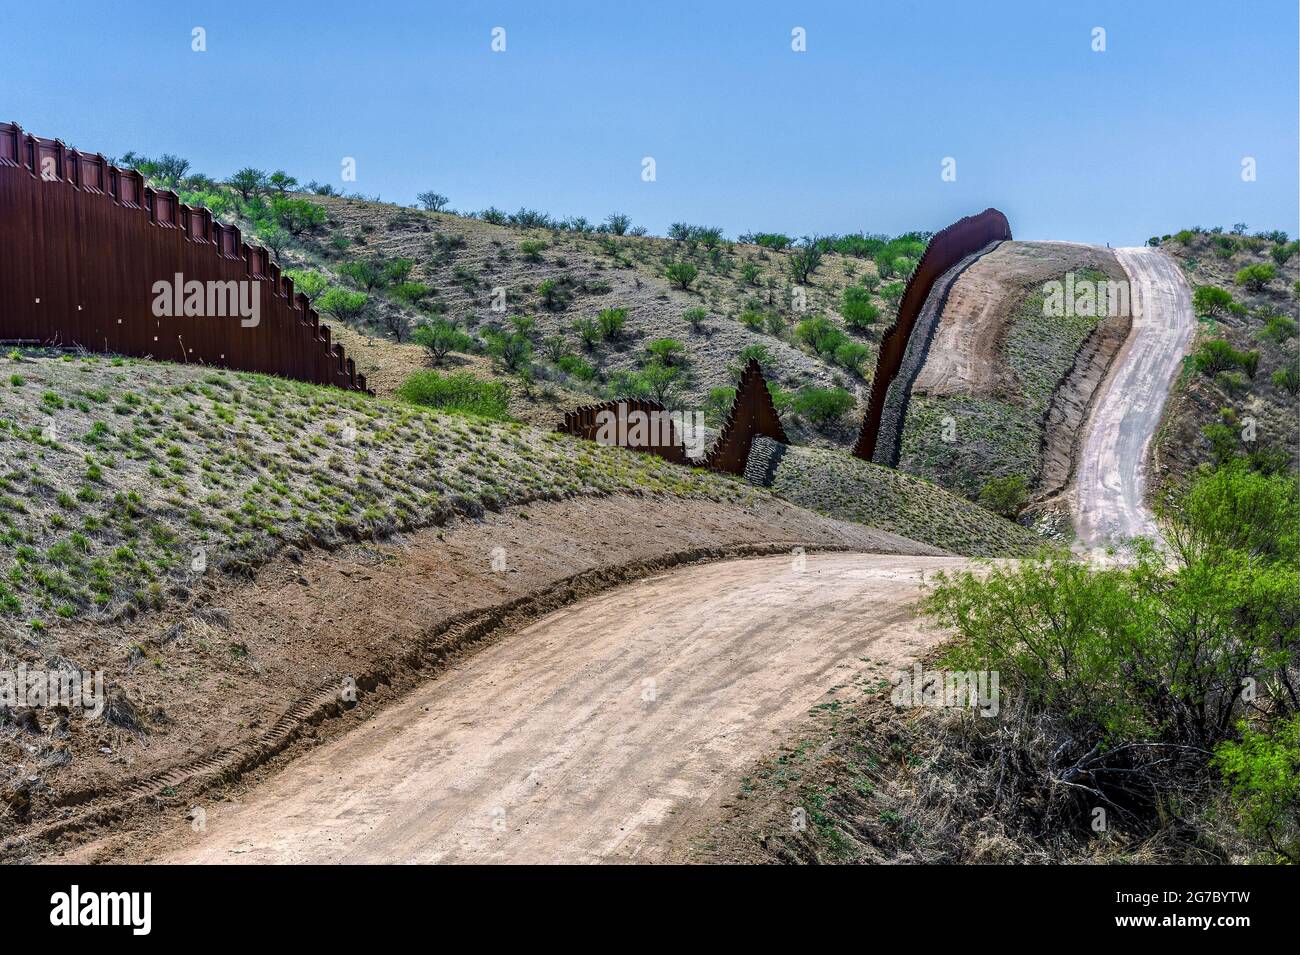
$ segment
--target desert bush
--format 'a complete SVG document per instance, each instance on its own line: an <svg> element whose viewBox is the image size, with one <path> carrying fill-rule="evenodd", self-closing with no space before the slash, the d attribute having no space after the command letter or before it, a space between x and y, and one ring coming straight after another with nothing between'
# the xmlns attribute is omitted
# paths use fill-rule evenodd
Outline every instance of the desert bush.
<svg viewBox="0 0 1300 955"><path fill-rule="evenodd" d="M412 334L412 341L428 351L434 363L439 365L452 352L467 352L473 349L473 339L452 322L444 319L439 319L418 326Z"/></svg>
<svg viewBox="0 0 1300 955"><path fill-rule="evenodd" d="M1009 519L1014 520L1027 504L1029 497L1026 481L1022 475L1015 474L991 479L985 484L978 496L979 503L991 511Z"/></svg>
<svg viewBox="0 0 1300 955"><path fill-rule="evenodd" d="M1214 765L1229 788L1242 832L1250 839L1265 846L1278 857L1292 864L1300 864L1300 715L1287 720L1280 720L1275 727L1256 728L1244 721L1240 724L1240 741L1226 740L1215 749Z"/></svg>
<svg viewBox="0 0 1300 955"><path fill-rule="evenodd" d="M680 340L669 338L659 338L649 342L646 347L651 359L669 367L676 367L686 363L686 352L684 344Z"/></svg>
<svg viewBox="0 0 1300 955"><path fill-rule="evenodd" d="M748 240L754 244L776 251L781 251L791 246L794 241L790 236L778 233L753 233L749 235L740 237L742 241Z"/></svg>
<svg viewBox="0 0 1300 955"><path fill-rule="evenodd" d="M268 178L268 184L282 196L289 192L295 191L299 184L297 179L282 170L275 170Z"/></svg>
<svg viewBox="0 0 1300 955"><path fill-rule="evenodd" d="M1192 357L1197 370L1206 375L1212 377L1223 371L1241 367L1253 378L1259 361L1259 353L1255 351L1243 352L1236 349L1224 339L1209 339L1202 342Z"/></svg>
<svg viewBox="0 0 1300 955"><path fill-rule="evenodd" d="M508 221L508 215L502 210L493 207L489 207L479 212L477 217L483 221L496 225L505 225Z"/></svg>
<svg viewBox="0 0 1300 955"><path fill-rule="evenodd" d="M396 284L387 292L391 297L405 305L413 308L417 307L433 293L433 289L424 283L407 281Z"/></svg>
<svg viewBox="0 0 1300 955"><path fill-rule="evenodd" d="M292 235L299 236L324 224L327 218L325 207L305 199L290 198L285 196L275 196L271 202L271 212L277 223Z"/></svg>
<svg viewBox="0 0 1300 955"><path fill-rule="evenodd" d="M1210 754L1222 744L1237 742L1239 718L1249 710L1279 728L1294 717L1297 699L1296 645L1300 635L1300 500L1294 475L1265 476L1237 463L1197 480L1176 505L1164 508L1169 554L1138 544L1129 564L1098 567L1058 552L980 573L941 574L922 607L937 622L958 634L940 662L955 671L991 671L999 674L1001 703L996 719L972 721L982 760L1001 767L993 809L1008 819L1036 805L1031 824L1039 835L1054 840L1074 829L1086 838L1094 807L1105 806L1113 821L1143 835L1178 823L1213 779ZM1219 763L1235 777L1249 777L1231 746ZM1243 687L1268 687L1259 698L1243 704ZM1161 795L1179 791L1177 804Z"/></svg>
<svg viewBox="0 0 1300 955"><path fill-rule="evenodd" d="M548 244L544 241L540 240L525 240L519 243L520 250L526 260L533 263L540 262L542 258L542 253L548 248Z"/></svg>
<svg viewBox="0 0 1300 955"><path fill-rule="evenodd" d="M244 202L248 202L268 189L269 185L266 173L253 167L244 167L233 174L226 180L227 184L237 191Z"/></svg>
<svg viewBox="0 0 1300 955"><path fill-rule="evenodd" d="M689 262L680 261L669 264L665 270L665 275L669 281L684 291L689 290L699 274L698 267Z"/></svg>
<svg viewBox="0 0 1300 955"><path fill-rule="evenodd" d="M736 387L716 387L709 390L703 404L703 411L706 423L716 428L724 421L734 402L736 394Z"/></svg>
<svg viewBox="0 0 1300 955"><path fill-rule="evenodd" d="M601 311L597 316L596 321L602 338L607 341L612 342L620 338L623 333L626 324L627 314L627 308L609 308Z"/></svg>
<svg viewBox="0 0 1300 955"><path fill-rule="evenodd" d="M1211 285L1197 286L1193 294L1193 303L1195 314L1213 317L1225 310L1232 302L1231 294L1227 290Z"/></svg>
<svg viewBox="0 0 1300 955"><path fill-rule="evenodd" d="M833 355L838 347L847 343L848 339L841 329L824 316L813 316L798 323L795 328L795 336L797 340L809 346L818 356Z"/></svg>
<svg viewBox="0 0 1300 955"><path fill-rule="evenodd" d="M1234 280L1236 284L1255 292L1262 291L1276 276L1276 269L1274 265L1267 263L1261 263L1248 266L1238 271L1235 275Z"/></svg>
<svg viewBox="0 0 1300 955"><path fill-rule="evenodd" d="M560 280L547 278L538 284L538 293L541 297L544 305L549 311L563 311L572 302L572 294L567 284Z"/></svg>
<svg viewBox="0 0 1300 955"><path fill-rule="evenodd" d="M905 292L905 285L901 282L892 282L882 285L880 291L880 295L889 303L891 307L897 309Z"/></svg>
<svg viewBox="0 0 1300 955"><path fill-rule="evenodd" d="M818 236L804 238L798 247L794 248L789 257L788 267L791 278L798 284L806 284L820 265L824 257L825 249L822 241Z"/></svg>
<svg viewBox="0 0 1300 955"><path fill-rule="evenodd" d="M1261 332L1262 336L1278 344L1282 344L1297 335L1298 328L1296 320L1284 315L1273 315L1268 318Z"/></svg>
<svg viewBox="0 0 1300 955"><path fill-rule="evenodd" d="M828 427L840 421L855 405L855 398L845 389L808 387L800 390L794 399L793 405L795 412L815 427L820 428Z"/></svg>
<svg viewBox="0 0 1300 955"><path fill-rule="evenodd" d="M488 352L505 371L516 374L526 371L530 366L532 355L532 341L526 334L517 331L509 333L497 330L488 332L484 335Z"/></svg>
<svg viewBox="0 0 1300 955"><path fill-rule="evenodd" d="M683 318L689 325L692 331L696 333L700 332L703 328L708 316L707 310L701 307L694 307L686 310L683 314Z"/></svg>
<svg viewBox="0 0 1300 955"><path fill-rule="evenodd" d="M626 234L631 224L630 216L620 213L612 213L605 219L605 224L609 232L615 235L622 236Z"/></svg>
<svg viewBox="0 0 1300 955"><path fill-rule="evenodd" d="M870 356L871 350L861 343L846 340L835 348L833 357L836 364L856 374L860 374L862 366Z"/></svg>
<svg viewBox="0 0 1300 955"><path fill-rule="evenodd" d="M359 259L341 264L338 268L339 273L350 281L358 288L368 292L372 292L385 286L389 280L383 265L380 261L372 259Z"/></svg>
<svg viewBox="0 0 1300 955"><path fill-rule="evenodd" d="M1300 394L1300 363L1293 360L1273 372L1271 379L1274 385L1294 397Z"/></svg>
<svg viewBox="0 0 1300 955"><path fill-rule="evenodd" d="M573 377L588 383L596 378L596 368L576 355L568 354L560 357L556 363L559 368Z"/></svg>
<svg viewBox="0 0 1300 955"><path fill-rule="evenodd" d="M879 317L879 308L872 301L871 291L866 287L859 285L850 285L844 289L840 311L848 327L861 330L872 326Z"/></svg>
<svg viewBox="0 0 1300 955"><path fill-rule="evenodd" d="M753 331L760 331L764 325L764 316L762 312L755 308L751 307L747 307L742 310L738 316L738 321L747 328Z"/></svg>
<svg viewBox="0 0 1300 955"><path fill-rule="evenodd" d="M369 301L368 296L360 292L354 292L338 287L334 287L323 293L317 301L316 306L321 312L333 315L341 321L348 322L359 318L365 311Z"/></svg>
<svg viewBox="0 0 1300 955"><path fill-rule="evenodd" d="M289 269L283 273L294 282L295 292L304 294L313 306L329 286L329 278L323 273L309 270Z"/></svg>
<svg viewBox="0 0 1300 955"><path fill-rule="evenodd" d="M599 324L591 318L581 318L574 322L573 327L584 347L589 351L595 348L601 337L601 330Z"/></svg>
<svg viewBox="0 0 1300 955"><path fill-rule="evenodd" d="M397 397L410 403L446 412L474 415L485 418L500 420L508 419L508 390L503 383L481 380L466 372L461 372L445 375L428 370L413 372L397 390Z"/></svg>

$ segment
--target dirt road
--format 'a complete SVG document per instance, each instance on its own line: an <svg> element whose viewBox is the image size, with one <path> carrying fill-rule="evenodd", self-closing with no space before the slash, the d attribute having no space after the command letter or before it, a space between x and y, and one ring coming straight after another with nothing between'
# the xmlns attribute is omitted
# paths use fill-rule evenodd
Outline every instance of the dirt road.
<svg viewBox="0 0 1300 955"><path fill-rule="evenodd" d="M1194 332L1195 321L1189 287L1175 261L1154 248L1131 248L1114 250L1129 277L1134 315L1131 333L1104 380L1085 427L1074 489L1074 509L1077 535L1083 548L1093 550L1136 536L1159 537L1154 518L1145 502L1146 468L1150 443L1159 424L1164 404Z"/></svg>
<svg viewBox="0 0 1300 955"><path fill-rule="evenodd" d="M772 750L812 705L860 693L862 682L876 683L942 637L911 612L923 574L966 566L963 558L836 554L798 558L781 556L690 567L621 588L558 612L476 654L355 730L293 762L239 803L206 806L206 830L167 847L160 862L568 862L665 860L734 789L739 776L754 759Z"/></svg>

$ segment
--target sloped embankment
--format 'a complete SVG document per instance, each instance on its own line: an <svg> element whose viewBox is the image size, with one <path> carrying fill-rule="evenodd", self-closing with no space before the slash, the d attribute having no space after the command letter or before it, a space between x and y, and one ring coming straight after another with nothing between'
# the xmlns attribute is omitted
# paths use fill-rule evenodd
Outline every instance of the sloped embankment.
<svg viewBox="0 0 1300 955"><path fill-rule="evenodd" d="M950 291L925 363L915 381L905 421L899 466L972 498L993 478L1020 475L1030 490L1040 495L1059 490L1070 467L1079 426L1095 388L1125 337L1131 320L1123 303L1117 303L1117 315L1099 314L1070 302L1060 309L1044 309L1047 282L1065 282L1069 272L1080 289L1087 283L1126 282L1125 273L1109 250L1066 242L1005 242L965 270Z"/></svg>
<svg viewBox="0 0 1300 955"><path fill-rule="evenodd" d="M965 556L994 557L1019 557L1033 553L1045 545L1042 538L930 482L890 468L866 462L842 452L780 445L764 437L755 441L746 475L788 501L827 515L898 533L906 532L913 539Z"/></svg>

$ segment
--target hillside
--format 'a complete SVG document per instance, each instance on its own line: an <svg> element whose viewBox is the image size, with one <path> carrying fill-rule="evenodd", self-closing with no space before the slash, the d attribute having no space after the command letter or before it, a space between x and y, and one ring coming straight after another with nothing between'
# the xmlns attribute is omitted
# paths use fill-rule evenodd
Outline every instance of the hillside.
<svg viewBox="0 0 1300 955"><path fill-rule="evenodd" d="M177 189L185 202L204 205L268 246L341 333L336 334L381 396L392 394L411 371L430 365L430 355L411 340L419 326L448 322L469 337L438 363L508 384L514 416L539 423L593 395L645 395L716 417L734 383L742 354L759 356L794 436L806 443L840 446L852 442L873 368L879 338L928 237L919 233L894 238L860 234L796 239L775 233L757 233L733 242L711 227L675 223L670 239L650 236L615 214L599 227L581 218L557 219L537 210L446 212L443 196L425 203L444 211L400 206L360 196L344 196L314 182L303 192L293 177L244 168L223 183L188 170L188 164L171 156L156 160L127 154L156 187ZM799 400L805 390L843 392L831 405Z"/></svg>
<svg viewBox="0 0 1300 955"><path fill-rule="evenodd" d="M1150 240L1178 262L1193 290L1198 329L1195 345L1173 390L1153 450L1156 490L1163 495L1185 482L1197 468L1243 454L1253 455L1257 465L1266 469L1297 467L1300 430L1296 409L1300 394L1300 340L1297 336L1297 302L1300 296L1300 244L1279 233L1247 235L1243 226L1234 231L1192 229ZM1251 279L1251 270L1262 273Z"/></svg>

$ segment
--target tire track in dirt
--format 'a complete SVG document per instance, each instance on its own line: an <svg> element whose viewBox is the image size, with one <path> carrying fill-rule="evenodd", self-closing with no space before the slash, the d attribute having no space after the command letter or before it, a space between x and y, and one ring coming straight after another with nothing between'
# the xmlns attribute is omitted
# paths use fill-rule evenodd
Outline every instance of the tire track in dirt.
<svg viewBox="0 0 1300 955"><path fill-rule="evenodd" d="M1177 264L1158 250L1150 248L1123 248L1114 251L1129 278L1133 320L1131 332L1103 382L1086 424L1074 489L1075 524L1080 546L1092 552L1137 536L1160 538L1155 519L1145 500L1149 451L1166 399L1194 333L1195 324L1190 291Z"/></svg>

